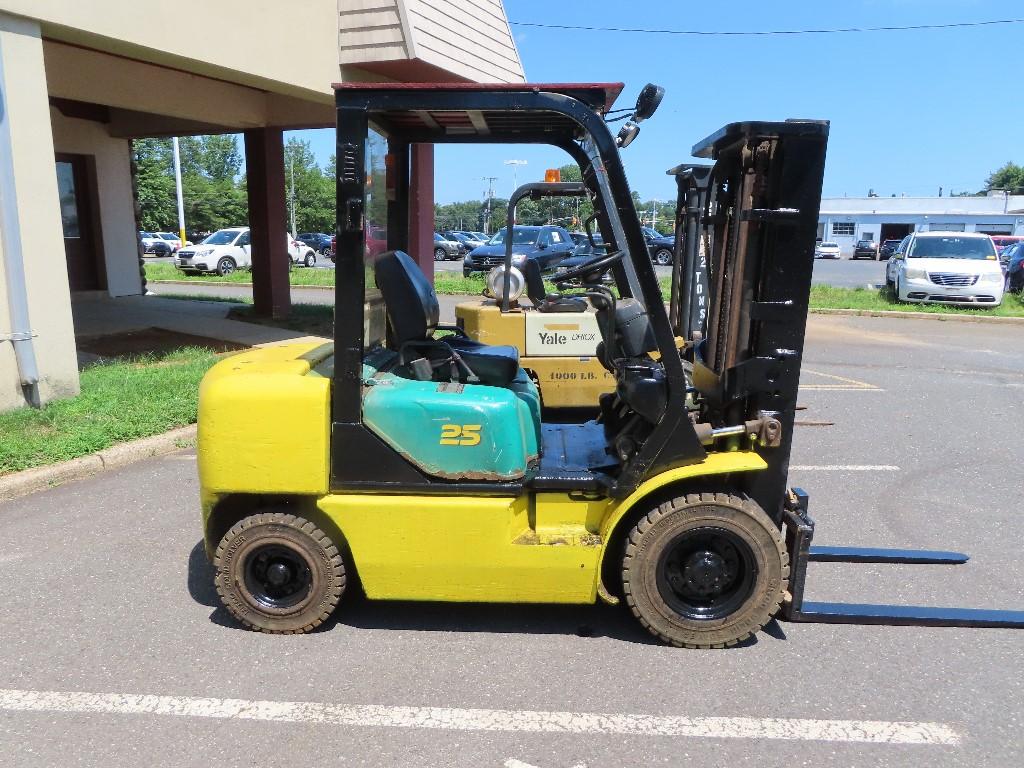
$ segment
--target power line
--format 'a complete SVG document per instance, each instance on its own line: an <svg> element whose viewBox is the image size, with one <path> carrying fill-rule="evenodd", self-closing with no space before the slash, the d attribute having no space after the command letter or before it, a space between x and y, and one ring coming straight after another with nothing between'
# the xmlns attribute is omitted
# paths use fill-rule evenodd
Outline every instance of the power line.
<svg viewBox="0 0 1024 768"><path fill-rule="evenodd" d="M1012 19L991 20L937 24L924 24L901 26L856 27L786 30L739 31L733 30L688 30L606 27L511 21L510 24L517 26L565 30L615 32L661 34L691 36L765 36L856 33L927 30L978 27L1024 23L1024 18Z"/></svg>

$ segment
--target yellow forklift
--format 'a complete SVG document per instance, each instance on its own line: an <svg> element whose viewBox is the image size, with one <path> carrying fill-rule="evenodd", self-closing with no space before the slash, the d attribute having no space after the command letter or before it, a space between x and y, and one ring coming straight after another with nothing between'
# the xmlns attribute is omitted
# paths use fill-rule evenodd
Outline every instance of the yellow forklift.
<svg viewBox="0 0 1024 768"><path fill-rule="evenodd" d="M456 326L470 338L484 343L515 346L519 353L521 366L537 385L545 409L596 412L600 396L615 389L615 379L596 354L601 339L596 310L588 300L562 294L583 284L601 282L607 273L596 271L583 275L574 270L563 270L552 278L560 292L549 294L536 261L513 253L513 238L505 234L505 258L489 272L484 297L459 303L455 308ZM514 233L517 203L524 198L537 199L544 197L591 197L586 184L547 180L543 182L524 184L514 191L508 202L505 233ZM605 239L596 240L592 229L596 216L585 223L592 256L607 251Z"/></svg>
<svg viewBox="0 0 1024 768"><path fill-rule="evenodd" d="M672 317L665 309L612 133L605 120L621 84L429 84L347 84L337 87L338 223L335 340L253 350L223 360L210 371L201 385L198 446L203 532L218 592L228 611L244 626L271 633L302 633L322 625L356 583L370 599L536 603L623 602L653 635L679 647L721 647L744 640L775 616L800 621L1024 627L1024 612L808 603L802 597L806 564L815 559L884 562L962 562L964 556L946 553L812 547L806 493L788 487L787 476L828 127L821 121L731 124L694 147L694 154L714 160L698 225L710 232L705 327L688 329L693 294L679 269ZM485 344L439 322L438 299L407 250L409 149L413 143L532 143L564 148L588 173L583 183L599 198L610 250L574 270L581 287L544 300L584 302L595 313L601 340L596 354L616 385L598 401L599 417L581 424L543 420L537 387L522 368L516 346ZM388 251L372 256L365 247L368 229L379 225L387 232ZM385 176L386 200L370 196L368 178ZM611 273L615 289L591 275ZM619 138L637 129L627 122Z"/></svg>

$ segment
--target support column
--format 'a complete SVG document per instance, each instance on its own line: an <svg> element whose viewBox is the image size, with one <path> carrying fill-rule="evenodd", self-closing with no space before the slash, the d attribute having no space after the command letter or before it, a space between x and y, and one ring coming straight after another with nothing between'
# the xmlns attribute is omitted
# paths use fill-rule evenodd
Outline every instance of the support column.
<svg viewBox="0 0 1024 768"><path fill-rule="evenodd" d="M285 225L287 216L285 198L283 131L278 128L259 128L244 132L249 219L251 236L254 312L280 319L290 314L290 291L288 257L286 246L287 231Z"/></svg>
<svg viewBox="0 0 1024 768"><path fill-rule="evenodd" d="M64 238L40 26L36 22L0 13L0 131L3 135L0 175L0 412L27 404L40 405L55 399L79 393L79 380Z"/></svg>
<svg viewBox="0 0 1024 768"><path fill-rule="evenodd" d="M410 144L388 140L388 163L386 179L387 209L387 228L388 250L401 250L409 253L410 222L409 218L410 204L410 188L409 184L410 162Z"/></svg>
<svg viewBox="0 0 1024 768"><path fill-rule="evenodd" d="M434 148L432 144L413 144L411 148L409 194L409 244L410 254L417 262L423 272L432 283L434 278L433 243L434 227Z"/></svg>

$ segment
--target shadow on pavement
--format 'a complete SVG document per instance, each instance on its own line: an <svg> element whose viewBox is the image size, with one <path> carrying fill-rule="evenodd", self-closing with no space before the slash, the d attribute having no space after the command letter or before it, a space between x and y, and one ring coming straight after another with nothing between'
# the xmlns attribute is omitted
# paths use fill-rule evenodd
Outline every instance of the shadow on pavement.
<svg viewBox="0 0 1024 768"><path fill-rule="evenodd" d="M372 629L436 632L456 632L505 634L570 635L581 637L603 637L637 644L660 645L659 641L644 630L624 605L612 606L602 603L582 605L493 604L369 600L362 595L357 587L345 594L335 614L314 632L329 632L339 624L356 629ZM207 561L203 541L199 541L190 551L187 582L190 595L198 604L214 608L209 620L214 624L244 631L221 604L214 585L214 567ZM756 645L761 635L783 641L787 639L781 625L773 619L762 632L733 647L742 648Z"/></svg>
<svg viewBox="0 0 1024 768"><path fill-rule="evenodd" d="M189 593L193 600L201 605L213 608L209 618L212 623L228 628L243 629L231 616L221 603L214 584L214 569L211 563L207 559L203 542L201 539L192 549L189 555L187 578L187 585Z"/></svg>

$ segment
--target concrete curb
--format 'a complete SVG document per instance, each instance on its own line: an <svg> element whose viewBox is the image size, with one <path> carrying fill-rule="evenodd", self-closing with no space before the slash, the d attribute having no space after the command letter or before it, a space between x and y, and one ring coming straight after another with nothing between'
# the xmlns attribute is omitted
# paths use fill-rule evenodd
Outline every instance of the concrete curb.
<svg viewBox="0 0 1024 768"><path fill-rule="evenodd" d="M906 311L872 310L820 308L813 308L808 311L813 314L853 316L906 319L922 319L942 321L950 321L974 323L989 323L1019 325L1024 325L1024 317L1014 317L971 315L956 313L933 313Z"/></svg>
<svg viewBox="0 0 1024 768"><path fill-rule="evenodd" d="M195 424L171 430L162 434L114 445L98 452L64 462L30 469L0 477L0 502L11 500L72 481L81 479L104 471L129 465L146 459L180 450L183 442L194 444L197 428Z"/></svg>

